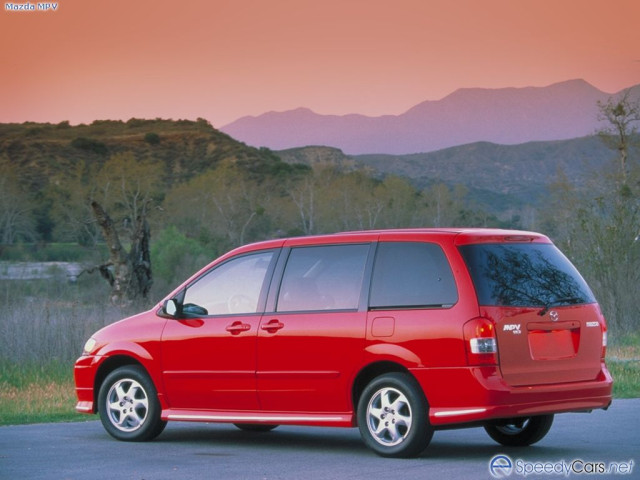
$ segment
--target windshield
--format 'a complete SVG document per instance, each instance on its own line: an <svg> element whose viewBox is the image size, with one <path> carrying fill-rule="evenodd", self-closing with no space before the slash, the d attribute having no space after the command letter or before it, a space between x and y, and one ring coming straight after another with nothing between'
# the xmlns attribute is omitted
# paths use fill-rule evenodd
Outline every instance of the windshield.
<svg viewBox="0 0 640 480"><path fill-rule="evenodd" d="M479 244L459 247L473 279L480 305L503 306L538 306L543 307L592 303L596 301L587 284L569 260L553 244Z"/></svg>

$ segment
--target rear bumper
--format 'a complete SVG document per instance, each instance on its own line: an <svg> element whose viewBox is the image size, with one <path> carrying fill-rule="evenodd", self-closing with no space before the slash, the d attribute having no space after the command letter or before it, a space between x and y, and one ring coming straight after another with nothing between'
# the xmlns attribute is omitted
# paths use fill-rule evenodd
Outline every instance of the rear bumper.
<svg viewBox="0 0 640 480"><path fill-rule="evenodd" d="M606 408L611 404L613 379L603 363L602 368L597 378L593 381L511 387L505 383L496 367L470 367L435 369L410 369L425 391L430 407L429 414L431 425L441 426L503 418L570 412L577 412Z"/></svg>

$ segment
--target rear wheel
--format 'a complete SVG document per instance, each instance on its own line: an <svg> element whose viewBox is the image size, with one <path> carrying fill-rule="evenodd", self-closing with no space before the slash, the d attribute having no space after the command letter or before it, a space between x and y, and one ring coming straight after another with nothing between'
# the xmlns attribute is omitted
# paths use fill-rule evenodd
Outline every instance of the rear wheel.
<svg viewBox="0 0 640 480"><path fill-rule="evenodd" d="M378 454L385 457L410 457L418 455L428 446L433 434L433 430L428 420L428 404L418 383L411 375L404 373L388 373L375 378L364 390L359 400L357 414L359 429L364 443Z"/></svg>
<svg viewBox="0 0 640 480"><path fill-rule="evenodd" d="M166 422L161 420L160 415L161 408L157 396L157 392L153 383L144 369L139 366L129 365L117 369L110 373L103 382L98 395L98 407L101 420L104 427L108 433L118 440L131 441L144 441L153 439L165 429Z"/></svg>
<svg viewBox="0 0 640 480"><path fill-rule="evenodd" d="M489 436L497 442L505 446L526 446L531 445L541 440L549 431L552 426L554 415L543 415L541 416L528 417L497 421L489 424L484 427Z"/></svg>

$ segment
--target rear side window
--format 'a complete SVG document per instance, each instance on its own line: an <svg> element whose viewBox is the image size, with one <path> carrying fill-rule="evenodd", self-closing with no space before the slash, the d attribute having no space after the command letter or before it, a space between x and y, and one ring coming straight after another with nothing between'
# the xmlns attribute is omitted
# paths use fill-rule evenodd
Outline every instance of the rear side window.
<svg viewBox="0 0 640 480"><path fill-rule="evenodd" d="M302 247L292 249L286 265L278 298L277 312L300 311L337 310L354 310L358 308L366 262L369 250L369 245L341 245Z"/></svg>
<svg viewBox="0 0 640 480"><path fill-rule="evenodd" d="M587 284L572 264L553 244L525 244L519 245L493 244L465 245L460 248L474 283L480 304L498 306L555 306L594 303L595 299Z"/></svg>
<svg viewBox="0 0 640 480"><path fill-rule="evenodd" d="M415 242L387 242L378 244L371 286L370 307L375 308L449 307L456 303L458 299L457 289L449 263L440 246L431 243Z"/></svg>

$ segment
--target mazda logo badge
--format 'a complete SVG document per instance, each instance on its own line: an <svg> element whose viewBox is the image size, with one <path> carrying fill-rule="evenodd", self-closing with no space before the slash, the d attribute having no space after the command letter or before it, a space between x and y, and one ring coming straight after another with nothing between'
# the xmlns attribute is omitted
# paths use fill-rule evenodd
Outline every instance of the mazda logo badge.
<svg viewBox="0 0 640 480"><path fill-rule="evenodd" d="M551 320L555 322L558 321L559 317L558 311L552 310L549 315L550 315Z"/></svg>

